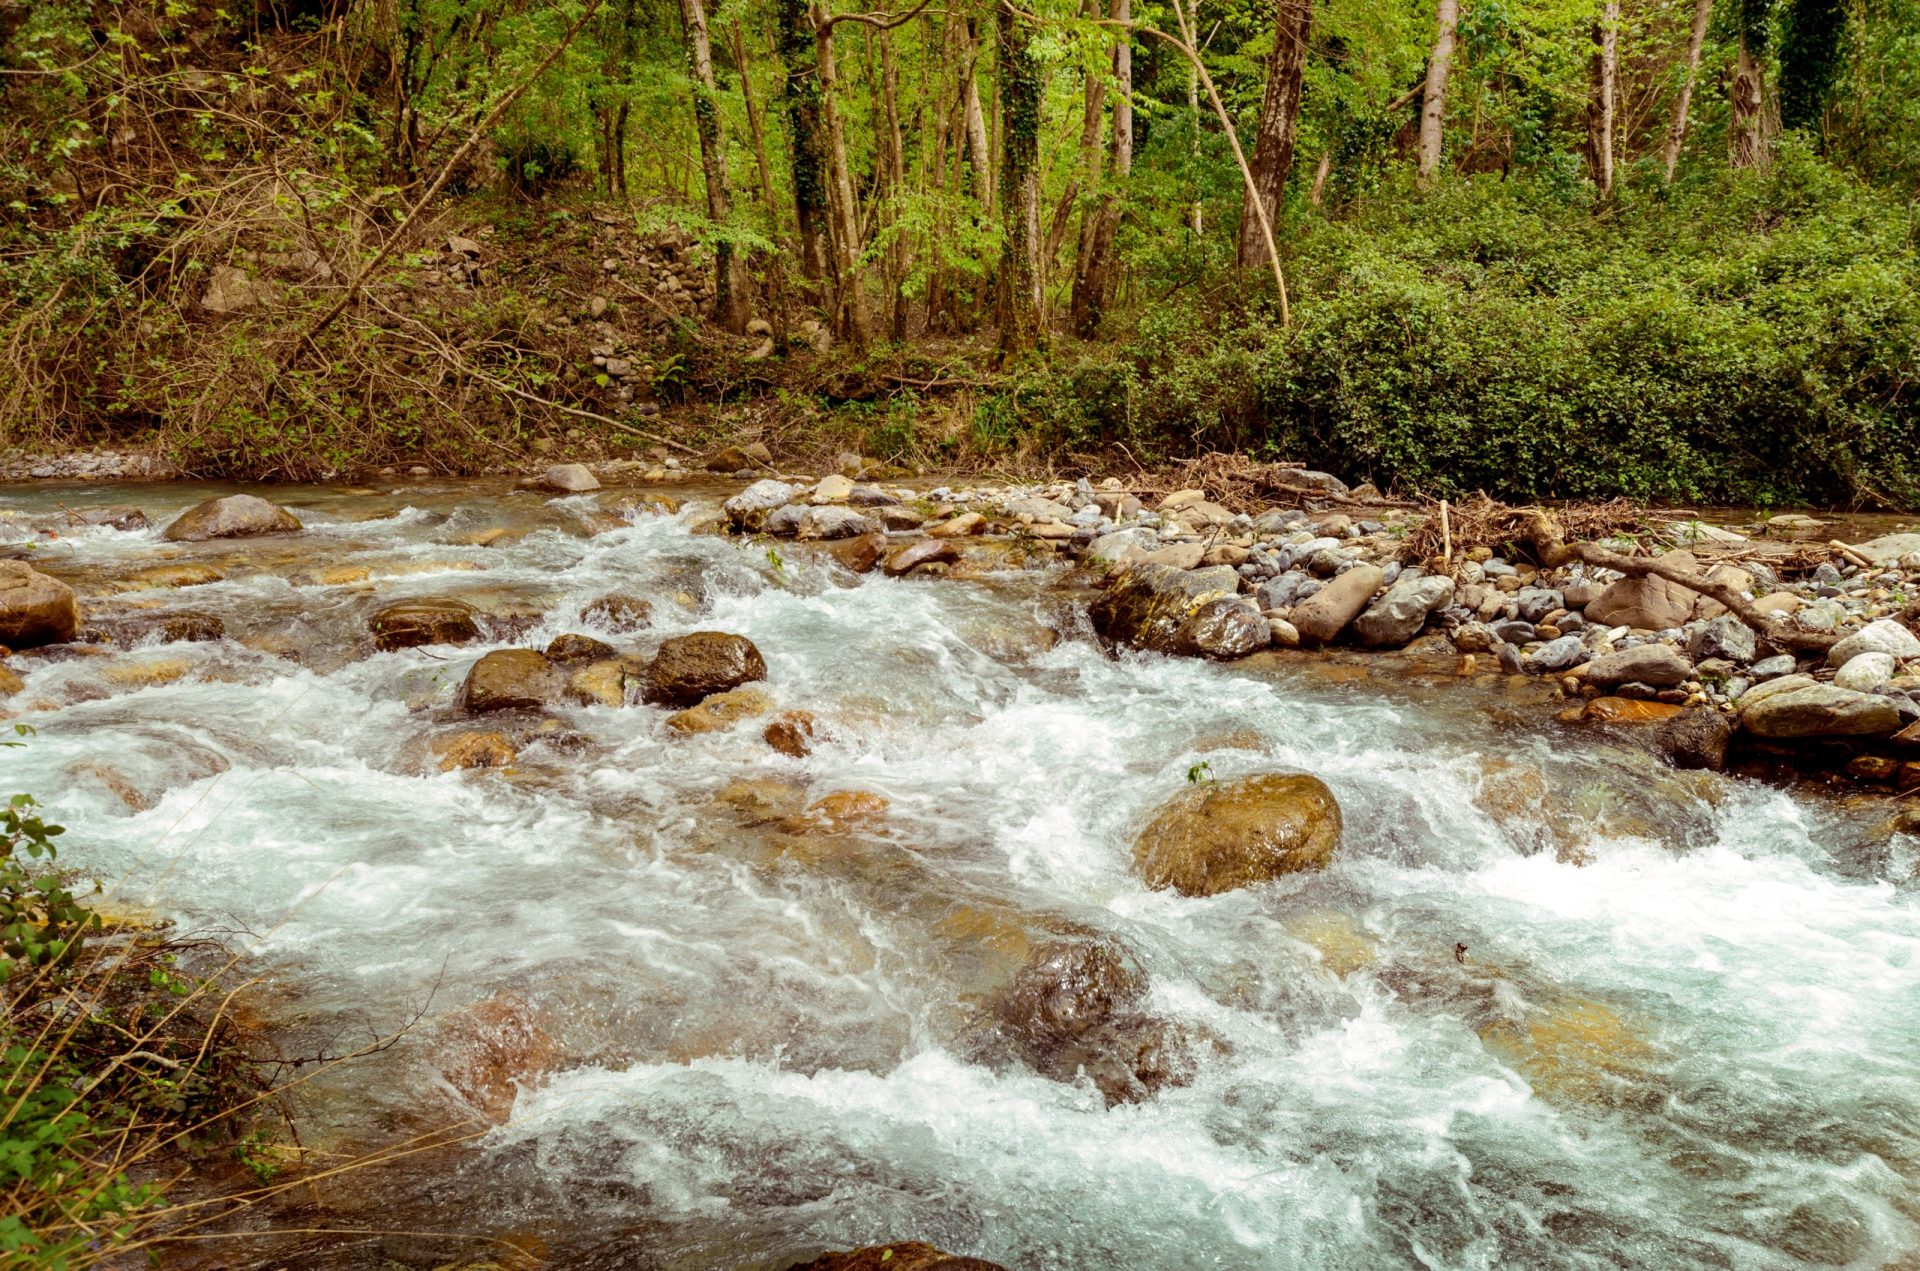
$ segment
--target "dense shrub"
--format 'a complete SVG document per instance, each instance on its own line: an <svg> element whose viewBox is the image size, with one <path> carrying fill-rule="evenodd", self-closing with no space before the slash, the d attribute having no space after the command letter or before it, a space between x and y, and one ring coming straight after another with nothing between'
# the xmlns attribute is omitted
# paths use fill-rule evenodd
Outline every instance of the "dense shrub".
<svg viewBox="0 0 1920 1271"><path fill-rule="evenodd" d="M1135 382L1125 421L1114 418L1112 367L1090 395L1086 373L1053 379L1056 402L1041 412L1071 445L1104 439L1148 442L1161 448L1236 447L1313 461L1353 476L1446 494L1479 488L1514 497L1624 494L1695 501L1920 504L1920 276L1908 210L1806 154L1786 149L1770 174L1721 173L1688 185L1627 190L1604 214L1563 201L1547 184L1482 178L1454 183L1422 199L1400 190L1337 220L1296 222L1288 256L1297 294L1293 329L1282 331L1264 306L1179 299L1144 314L1125 361Z"/></svg>

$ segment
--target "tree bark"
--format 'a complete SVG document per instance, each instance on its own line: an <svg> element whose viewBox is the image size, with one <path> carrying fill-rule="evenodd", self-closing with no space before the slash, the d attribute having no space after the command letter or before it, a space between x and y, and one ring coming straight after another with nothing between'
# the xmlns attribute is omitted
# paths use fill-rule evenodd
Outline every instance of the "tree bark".
<svg viewBox="0 0 1920 1271"><path fill-rule="evenodd" d="M864 347L869 336L859 268L862 243L858 225L858 208L853 192L844 125L836 100L837 75L833 27L826 22L824 10L815 9L815 23L822 115L826 125L830 187L829 202L836 279L834 317L836 335L858 347Z"/></svg>
<svg viewBox="0 0 1920 1271"><path fill-rule="evenodd" d="M1674 178L1687 131L1690 106L1709 22L1713 0L1696 0L1686 55L1684 76L1675 102L1672 121L1665 144L1664 161L1665 178L1670 183Z"/></svg>
<svg viewBox="0 0 1920 1271"><path fill-rule="evenodd" d="M731 193L726 164L725 142L718 110L718 90L713 69L711 45L703 0L679 0L687 35L690 64L694 81L693 106L700 147L709 219L722 233L715 245L715 285L714 318L723 329L738 334L744 330L744 287L737 268L732 243L724 237L731 211Z"/></svg>
<svg viewBox="0 0 1920 1271"><path fill-rule="evenodd" d="M967 57L962 72L962 87L969 168L973 183L973 191L983 213L990 215L994 205L994 179L992 158L985 118L978 88L978 61L980 46L973 23L970 18L963 27L967 48Z"/></svg>
<svg viewBox="0 0 1920 1271"><path fill-rule="evenodd" d="M1084 91L1083 123L1076 171L1063 190L1056 206L1042 258L1047 274L1051 277L1076 202L1083 191L1098 188L1105 159L1101 139L1105 110L1105 83L1098 77L1089 73L1085 78ZM1078 279L1080 264L1093 230L1093 212L1081 216L1073 276ZM1084 16L1098 18L1099 10L1090 4L1083 12Z"/></svg>
<svg viewBox="0 0 1920 1271"><path fill-rule="evenodd" d="M732 43L743 100L754 145L760 192L767 219L768 233L778 244L780 220L768 153L763 118L753 91L744 32L737 18L731 25ZM786 319L785 255L776 246L767 265L769 295L768 318L776 354L784 357L788 350L788 335Z"/></svg>
<svg viewBox="0 0 1920 1271"><path fill-rule="evenodd" d="M1422 184L1430 183L1439 170L1443 151L1445 98L1458 18L1458 0L1437 0L1437 36L1429 63L1423 96L1419 141L1418 174Z"/></svg>
<svg viewBox="0 0 1920 1271"><path fill-rule="evenodd" d="M1594 49L1591 64L1592 91L1588 112L1591 173L1598 192L1604 198L1610 196L1614 181L1614 137L1618 59L1619 0L1605 0L1600 18L1593 28Z"/></svg>
<svg viewBox="0 0 1920 1271"><path fill-rule="evenodd" d="M1312 0L1276 0L1274 15L1274 42L1251 163L1257 196L1267 212L1268 224L1277 226L1295 150L1313 8ZM1258 219L1251 206L1242 210L1236 250L1236 265L1242 269L1258 268L1265 263L1266 251Z"/></svg>
<svg viewBox="0 0 1920 1271"><path fill-rule="evenodd" d="M1131 20L1130 0L1111 0L1109 11L1116 26L1113 66L1116 84L1112 109L1110 153L1111 168L1094 223L1093 232L1078 264L1071 302L1071 319L1074 332L1082 338L1091 338L1097 333L1102 313L1111 302L1114 289L1113 249L1121 214L1120 197L1130 174L1133 148L1132 69L1129 27Z"/></svg>
<svg viewBox="0 0 1920 1271"><path fill-rule="evenodd" d="M1030 49L1031 31L1028 20L1015 9L1013 0L1001 0L998 9L999 51L998 81L1000 113L1004 130L999 186L1004 235L998 283L999 358L1003 361L1034 348L1042 341L1043 301L1038 253L1040 247L1038 145L1042 101L1041 68Z"/></svg>
<svg viewBox="0 0 1920 1271"><path fill-rule="evenodd" d="M829 280L827 163L817 40L804 0L778 0L776 7L780 53L787 70L784 94L789 123L793 195L800 246L801 273L816 284Z"/></svg>
<svg viewBox="0 0 1920 1271"><path fill-rule="evenodd" d="M1752 55L1744 38L1740 44L1730 91L1730 121L1729 126L1730 162L1733 167L1760 169L1767 165L1768 153L1764 124L1764 86L1762 65Z"/></svg>
<svg viewBox="0 0 1920 1271"><path fill-rule="evenodd" d="M898 71L890 30L882 29L879 33L882 68L881 83L886 124L887 192L887 222L890 233L886 257L886 285L890 300L890 336L896 343L907 339L910 311L904 286L908 265L907 242L899 224L901 204L906 195L906 167L903 136L898 105Z"/></svg>

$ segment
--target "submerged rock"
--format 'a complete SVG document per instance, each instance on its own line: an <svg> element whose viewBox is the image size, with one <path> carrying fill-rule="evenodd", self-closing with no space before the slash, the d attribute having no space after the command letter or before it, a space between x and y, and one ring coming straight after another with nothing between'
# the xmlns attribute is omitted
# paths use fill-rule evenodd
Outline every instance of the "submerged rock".
<svg viewBox="0 0 1920 1271"><path fill-rule="evenodd" d="M496 731L461 731L432 738L428 744L428 752L440 772L460 770L510 767L515 761L518 753L505 735Z"/></svg>
<svg viewBox="0 0 1920 1271"><path fill-rule="evenodd" d="M478 713L508 709L536 707L546 703L555 691L556 669L544 655L534 650L517 648L488 652L473 665L463 686L462 699L467 710Z"/></svg>
<svg viewBox="0 0 1920 1271"><path fill-rule="evenodd" d="M915 1241L871 1246L843 1252L825 1252L809 1262L792 1264L786 1271L1008 1271L1004 1267L981 1259L948 1254L930 1245Z"/></svg>
<svg viewBox="0 0 1920 1271"><path fill-rule="evenodd" d="M459 644L478 639L479 633L473 608L464 602L451 599L426 599L401 602L388 606L374 614L368 622L377 648L384 651L441 644Z"/></svg>
<svg viewBox="0 0 1920 1271"><path fill-rule="evenodd" d="M647 600L624 593L610 593L594 600L584 607L581 613L582 620L600 625L615 633L630 633L650 626L651 606Z"/></svg>
<svg viewBox="0 0 1920 1271"><path fill-rule="evenodd" d="M684 707L692 706L710 695L728 691L750 681L765 680L767 668L763 656L750 639L727 633L708 631L665 640L646 672L642 699L651 704Z"/></svg>
<svg viewBox="0 0 1920 1271"><path fill-rule="evenodd" d="M22 561L0 559L0 646L18 649L73 640L79 633L80 617L74 591L67 584L35 570Z"/></svg>
<svg viewBox="0 0 1920 1271"><path fill-rule="evenodd" d="M790 757L803 758L812 752L816 723L814 716L809 711L787 711L767 726L762 736L771 748Z"/></svg>
<svg viewBox="0 0 1920 1271"><path fill-rule="evenodd" d="M185 511L166 528L162 536L169 541L197 542L218 539L301 532L303 524L287 510L253 495L239 494L205 501Z"/></svg>
<svg viewBox="0 0 1920 1271"><path fill-rule="evenodd" d="M1136 871L1152 889L1172 888L1188 896L1208 896L1293 873L1324 868L1341 839L1341 811L1330 789L1316 777L1302 773L1268 773L1192 785L1162 806L1135 841L1132 854Z"/></svg>
<svg viewBox="0 0 1920 1271"><path fill-rule="evenodd" d="M669 729L682 734L689 735L720 731L743 719L767 714L772 709L772 700L763 692L749 686L708 696L698 704L668 717L664 722Z"/></svg>

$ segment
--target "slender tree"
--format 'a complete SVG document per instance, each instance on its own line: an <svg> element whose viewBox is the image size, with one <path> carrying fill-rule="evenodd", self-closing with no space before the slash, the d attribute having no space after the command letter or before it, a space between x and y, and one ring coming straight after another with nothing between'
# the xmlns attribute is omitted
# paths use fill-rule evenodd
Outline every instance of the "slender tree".
<svg viewBox="0 0 1920 1271"><path fill-rule="evenodd" d="M1109 11L1116 30L1113 57L1114 91L1112 107L1109 175L1093 219L1091 233L1085 237L1076 270L1070 310L1073 330L1083 338L1091 338L1098 330L1101 314L1110 303L1114 289L1113 258L1121 211L1121 194L1132 171L1133 141L1131 15L1130 0L1111 0Z"/></svg>
<svg viewBox="0 0 1920 1271"><path fill-rule="evenodd" d="M1313 0L1276 0L1274 12L1274 42L1251 163L1256 194L1265 208L1269 225L1277 225L1294 156L1313 10ZM1242 212L1236 250L1236 264L1243 269L1259 268L1265 263L1266 251L1257 215L1250 206Z"/></svg>
<svg viewBox="0 0 1920 1271"><path fill-rule="evenodd" d="M1033 54L1031 22L1010 0L1001 0L997 10L999 41L999 103L1004 135L999 185L1004 235L998 282L999 355L1003 360L1034 348L1043 338L1042 274L1038 257L1040 248L1038 144L1043 94L1042 67Z"/></svg>
<svg viewBox="0 0 1920 1271"><path fill-rule="evenodd" d="M817 41L805 0L776 0L779 52L786 68L784 98L788 116L792 188L800 247L801 273L818 284L829 279L827 159Z"/></svg>
<svg viewBox="0 0 1920 1271"><path fill-rule="evenodd" d="M1689 112L1712 8L1713 0L1696 0L1685 58L1683 76L1676 98L1665 145L1664 160L1665 177L1668 182L1673 180L1688 128Z"/></svg>
<svg viewBox="0 0 1920 1271"><path fill-rule="evenodd" d="M1604 198L1611 194L1614 180L1616 91L1619 60L1618 37L1620 14L1620 0L1604 0L1600 16L1593 29L1593 50L1591 56L1591 92L1588 115L1591 174L1599 194Z"/></svg>
<svg viewBox="0 0 1920 1271"><path fill-rule="evenodd" d="M1436 8L1437 35L1428 67L1423 94L1419 136L1418 173L1423 184L1431 181L1438 171L1442 158L1446 93L1459 13L1458 0L1438 0Z"/></svg>
<svg viewBox="0 0 1920 1271"><path fill-rule="evenodd" d="M743 281L739 278L733 246L724 233L731 215L731 194L727 170L725 142L718 109L718 89L714 73L708 25L703 0L679 0L693 79L693 107L701 152L709 219L722 230L715 247L715 320L725 329L738 334L746 324Z"/></svg>

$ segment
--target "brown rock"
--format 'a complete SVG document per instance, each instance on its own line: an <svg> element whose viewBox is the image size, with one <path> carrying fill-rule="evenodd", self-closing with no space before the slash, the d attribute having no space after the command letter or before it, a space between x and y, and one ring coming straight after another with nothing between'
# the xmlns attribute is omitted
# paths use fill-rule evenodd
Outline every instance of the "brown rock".
<svg viewBox="0 0 1920 1271"><path fill-rule="evenodd" d="M1586 608L1585 615L1590 621L1608 626L1624 625L1647 630L1659 630L1678 627L1689 620L1697 594L1665 579L1650 575L1643 578L1623 578L1611 584ZM1696 573L1699 564L1691 553L1682 550L1667 553L1657 559Z"/></svg>
<svg viewBox="0 0 1920 1271"><path fill-rule="evenodd" d="M871 1246L844 1252L827 1252L808 1262L792 1264L787 1271L1007 1271L1005 1267L975 1258L950 1255L930 1245L912 1241Z"/></svg>
<svg viewBox="0 0 1920 1271"><path fill-rule="evenodd" d="M1341 839L1341 811L1330 790L1318 778L1302 773L1270 773L1191 785L1164 805L1135 841L1133 853L1135 869L1152 889L1171 887L1187 896L1207 896L1265 881L1285 874L1324 868Z"/></svg>
<svg viewBox="0 0 1920 1271"><path fill-rule="evenodd" d="M448 1083L486 1118L497 1124L507 1121L519 1089L532 1079L558 1068L563 1053L539 1022L531 1006L514 996L502 994L487 998L449 1020L437 1031L433 1052Z"/></svg>
<svg viewBox="0 0 1920 1271"><path fill-rule="evenodd" d="M935 562L952 563L960 558L959 548L950 541L939 539L927 539L898 548L886 560L882 568L886 575L896 577L906 575L919 566Z"/></svg>
<svg viewBox="0 0 1920 1271"><path fill-rule="evenodd" d="M758 648L744 636L706 630L664 641L645 675L644 702L686 708L715 693L724 692L751 681L766 679L766 664Z"/></svg>
<svg viewBox="0 0 1920 1271"><path fill-rule="evenodd" d="M433 738L428 745L429 752L442 772L470 769L501 768L512 766L517 757L517 751L502 733L494 731L463 731Z"/></svg>
<svg viewBox="0 0 1920 1271"><path fill-rule="evenodd" d="M742 719L767 714L771 709L773 701L763 692L749 686L711 695L695 706L669 716L664 723L670 729L685 736L723 730Z"/></svg>
<svg viewBox="0 0 1920 1271"><path fill-rule="evenodd" d="M730 446L719 449L707 457L705 465L708 471L723 473L736 473L761 465L742 448Z"/></svg>
<svg viewBox="0 0 1920 1271"><path fill-rule="evenodd" d="M195 542L219 539L300 532L302 523L285 509L252 495L240 494L205 501L185 511L168 526L162 536L169 541Z"/></svg>
<svg viewBox="0 0 1920 1271"><path fill-rule="evenodd" d="M555 691L555 669L545 656L535 650L515 648L488 652L473 665L463 687L463 701L467 711L479 713L508 709L536 707L546 703Z"/></svg>
<svg viewBox="0 0 1920 1271"><path fill-rule="evenodd" d="M650 623L651 606L647 600L624 593L612 593L598 598L583 608L581 616L584 621L595 623L617 633L628 633L646 628Z"/></svg>
<svg viewBox="0 0 1920 1271"><path fill-rule="evenodd" d="M806 819L811 828L826 831L844 830L871 826L883 819L891 804L884 796L870 791L844 790L832 792L815 801L807 808Z"/></svg>
<svg viewBox="0 0 1920 1271"><path fill-rule="evenodd" d="M1896 776L1901 765L1898 761L1884 756L1872 755L1862 755L1854 758L1847 764L1847 772L1857 779L1877 782L1890 780Z"/></svg>
<svg viewBox="0 0 1920 1271"><path fill-rule="evenodd" d="M80 631L80 617L74 592L67 584L35 570L22 561L0 559L0 645L15 649L72 641Z"/></svg>
<svg viewBox="0 0 1920 1271"><path fill-rule="evenodd" d="M552 640L545 651L546 658L555 665L569 666L617 657L617 651L609 645L592 637L577 633L565 633Z"/></svg>
<svg viewBox="0 0 1920 1271"><path fill-rule="evenodd" d="M4 663L0 663L0 700L24 690L25 685L24 680L12 669Z"/></svg>
<svg viewBox="0 0 1920 1271"><path fill-rule="evenodd" d="M959 538L983 532L986 527L985 516L976 512L965 512L931 528L927 532L937 538Z"/></svg>
<svg viewBox="0 0 1920 1271"><path fill-rule="evenodd" d="M570 673L565 684L564 693L568 700L584 706L599 705L618 709L626 704L626 688L627 678L634 665L629 659L608 657L577 668Z"/></svg>
<svg viewBox="0 0 1920 1271"><path fill-rule="evenodd" d="M1663 721L1680 714L1680 707L1655 702L1614 697L1600 697L1588 701L1582 711L1583 718L1593 722L1633 724Z"/></svg>
<svg viewBox="0 0 1920 1271"><path fill-rule="evenodd" d="M1305 642L1327 643L1336 638L1366 606L1385 575L1379 566L1359 565L1336 577L1312 596L1294 606L1290 621Z"/></svg>
<svg viewBox="0 0 1920 1271"><path fill-rule="evenodd" d="M472 607L461 601L450 599L429 599L400 602L378 611L368 622L377 648L383 651L440 644L459 644L478 639L479 633Z"/></svg>
<svg viewBox="0 0 1920 1271"><path fill-rule="evenodd" d="M808 711L787 711L766 727L763 735L768 745L779 752L797 758L803 758L811 753L815 732L815 718Z"/></svg>
<svg viewBox="0 0 1920 1271"><path fill-rule="evenodd" d="M842 540L828 550L844 566L856 574L870 571L878 563L886 549L886 538L883 532L871 532L849 539Z"/></svg>
<svg viewBox="0 0 1920 1271"><path fill-rule="evenodd" d="M119 585L122 589L131 590L179 588L203 585L222 580L226 577L225 572L216 566L197 562L181 562L144 567L126 576Z"/></svg>

